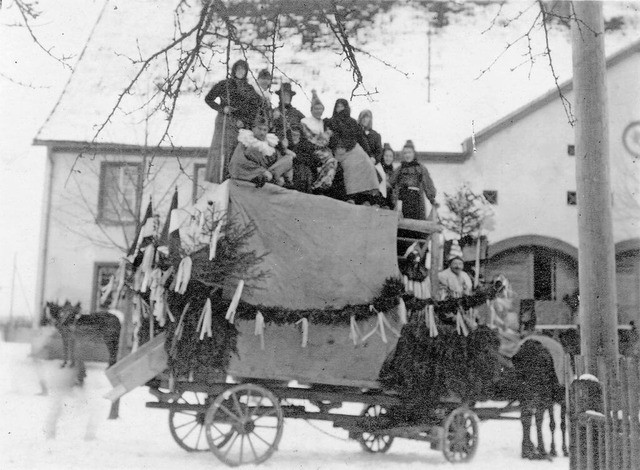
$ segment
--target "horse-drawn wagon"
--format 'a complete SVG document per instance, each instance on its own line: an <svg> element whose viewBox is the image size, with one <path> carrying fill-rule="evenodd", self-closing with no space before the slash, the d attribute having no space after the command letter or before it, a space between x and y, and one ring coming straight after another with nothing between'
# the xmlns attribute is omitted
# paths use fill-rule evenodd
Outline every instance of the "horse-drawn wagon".
<svg viewBox="0 0 640 470"><path fill-rule="evenodd" d="M495 333L486 326L479 326L470 310L496 295L497 286L470 296L438 302L430 298L430 287L437 278L440 227L433 221L400 221L396 212L344 203L317 196L311 196L269 185L260 189L230 180L209 193L181 223L171 220L183 243L182 260L162 265L159 254L148 255L151 248L141 248L133 283L139 297L135 303L149 341L106 371L115 389L109 395L114 400L132 388L146 383L157 399L146 406L168 410L171 435L187 451L209 450L230 466L266 461L278 447L285 418L323 420L347 431L367 452L386 453L396 437L425 441L453 462L468 461L476 454L479 418L471 405L489 397L499 364L495 356L498 347ZM430 276L401 276L398 266L398 227L425 234L417 239L418 249L401 253L400 261L430 266ZM362 404L361 414L346 413L342 407L345 402ZM484 408L483 417L500 415Z"/></svg>

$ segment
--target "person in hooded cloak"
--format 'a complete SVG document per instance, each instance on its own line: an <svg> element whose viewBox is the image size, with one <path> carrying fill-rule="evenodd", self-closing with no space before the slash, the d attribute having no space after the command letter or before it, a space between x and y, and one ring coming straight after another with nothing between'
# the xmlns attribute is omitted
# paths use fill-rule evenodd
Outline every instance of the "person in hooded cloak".
<svg viewBox="0 0 640 470"><path fill-rule="evenodd" d="M212 143L209 150L206 171L206 181L219 183L228 178L228 167L231 156L238 141L238 133L240 129L250 128L256 115L260 108L261 98L247 80L249 69L247 62L243 60L239 60L233 64L228 78L217 83L210 89L205 98L206 104L217 112Z"/></svg>

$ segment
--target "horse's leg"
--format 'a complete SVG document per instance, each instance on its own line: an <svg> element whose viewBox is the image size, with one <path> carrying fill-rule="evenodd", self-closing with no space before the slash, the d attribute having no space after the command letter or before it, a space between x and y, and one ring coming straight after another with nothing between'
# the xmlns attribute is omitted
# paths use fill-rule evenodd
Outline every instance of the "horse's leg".
<svg viewBox="0 0 640 470"><path fill-rule="evenodd" d="M546 407L540 403L536 406L535 415L536 427L537 445L537 449L540 456L545 456L547 455L544 443L543 432L543 424L544 414Z"/></svg>
<svg viewBox="0 0 640 470"><path fill-rule="evenodd" d="M69 353L70 363L70 367L74 367L76 363L76 335L75 331L71 330L69 334L69 339L70 349Z"/></svg>
<svg viewBox="0 0 640 470"><path fill-rule="evenodd" d="M117 362L118 349L119 343L119 337L114 338L105 338L105 342L107 346L109 353L109 366L111 366Z"/></svg>
<svg viewBox="0 0 640 470"><path fill-rule="evenodd" d="M522 458L531 459L535 459L536 452L533 443L530 438L532 415L532 411L529 405L521 402L521 421L523 433L522 442Z"/></svg>
<svg viewBox="0 0 640 470"><path fill-rule="evenodd" d="M555 457L557 456L555 441L555 435L556 423L554 413L554 403L550 403L552 404L548 407L549 417L549 428L551 433L550 456Z"/></svg>
<svg viewBox="0 0 640 470"><path fill-rule="evenodd" d="M566 443L566 415L567 413L565 400L562 400L560 404L561 406L561 414L560 427L562 434L562 449L564 457L568 457L569 455Z"/></svg>
<svg viewBox="0 0 640 470"><path fill-rule="evenodd" d="M67 363L69 355L69 341L68 332L61 330L62 343L63 349L63 361L61 365L61 369L65 367Z"/></svg>

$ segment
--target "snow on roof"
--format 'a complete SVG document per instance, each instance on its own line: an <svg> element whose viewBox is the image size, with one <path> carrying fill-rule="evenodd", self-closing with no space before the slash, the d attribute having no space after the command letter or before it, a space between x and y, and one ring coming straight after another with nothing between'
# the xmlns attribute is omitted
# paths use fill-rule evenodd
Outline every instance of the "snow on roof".
<svg viewBox="0 0 640 470"><path fill-rule="evenodd" d="M521 2L510 2L502 7L498 4L472 4L467 12L451 16L449 25L429 33L425 9L400 3L378 17L372 28L359 34L353 43L381 60L361 54L358 58L368 90L376 93L371 97L357 96L351 100L354 117L363 109L372 109L375 129L396 149L411 138L419 151L459 152L464 139L554 87L546 56L535 56L532 64L528 63L526 40L503 53L505 46L521 36L536 14L535 8L524 11L517 21L506 22L524 9ZM97 132L107 119L119 96L140 68L130 58L147 56L166 45L173 32L175 1L110 0L89 42L58 103L36 136L36 143L56 141L111 143L127 145L157 145L167 124L166 116L162 112L151 114L145 104L156 89L154 83L161 74L162 64L156 64L145 71L97 136ZM325 115L331 113L335 99L349 96L354 85L348 68L334 49L298 53L286 44L275 55L280 69L299 83L293 105L308 115L311 89L315 88L326 107ZM209 147L216 113L204 104L203 95L211 85L225 76L224 53L214 56L210 72L195 70L202 89L181 94L170 129L170 141L165 140L161 145L185 147ZM571 76L571 51L569 30L553 28L550 40L555 70L562 81ZM627 3L606 2L605 14L625 13L636 26L640 22L640 12L628 8ZM607 35L607 52L630 44L623 31ZM263 58L248 53L249 64L255 73L268 65ZM543 51L543 34L538 30L531 44L535 55ZM241 51L234 51L231 61L242 58Z"/></svg>

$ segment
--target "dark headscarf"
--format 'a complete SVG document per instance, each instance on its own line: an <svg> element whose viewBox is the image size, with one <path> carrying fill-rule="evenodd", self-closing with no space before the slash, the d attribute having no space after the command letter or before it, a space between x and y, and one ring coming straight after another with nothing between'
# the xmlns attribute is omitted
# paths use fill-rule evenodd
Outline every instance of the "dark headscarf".
<svg viewBox="0 0 640 470"><path fill-rule="evenodd" d="M338 114L342 117L350 117L350 107L348 101L345 99L340 98L336 100L333 111L333 115L331 116L336 117ZM338 104L342 104L344 106L344 110L339 113L336 110Z"/></svg>
<svg viewBox="0 0 640 470"><path fill-rule="evenodd" d="M249 69L248 63L244 60L243 61L242 59L235 62L232 67L230 73L231 78L236 79L237 79L236 75L235 74L237 68L244 65L245 71L244 77L239 80L246 80L248 75Z"/></svg>

